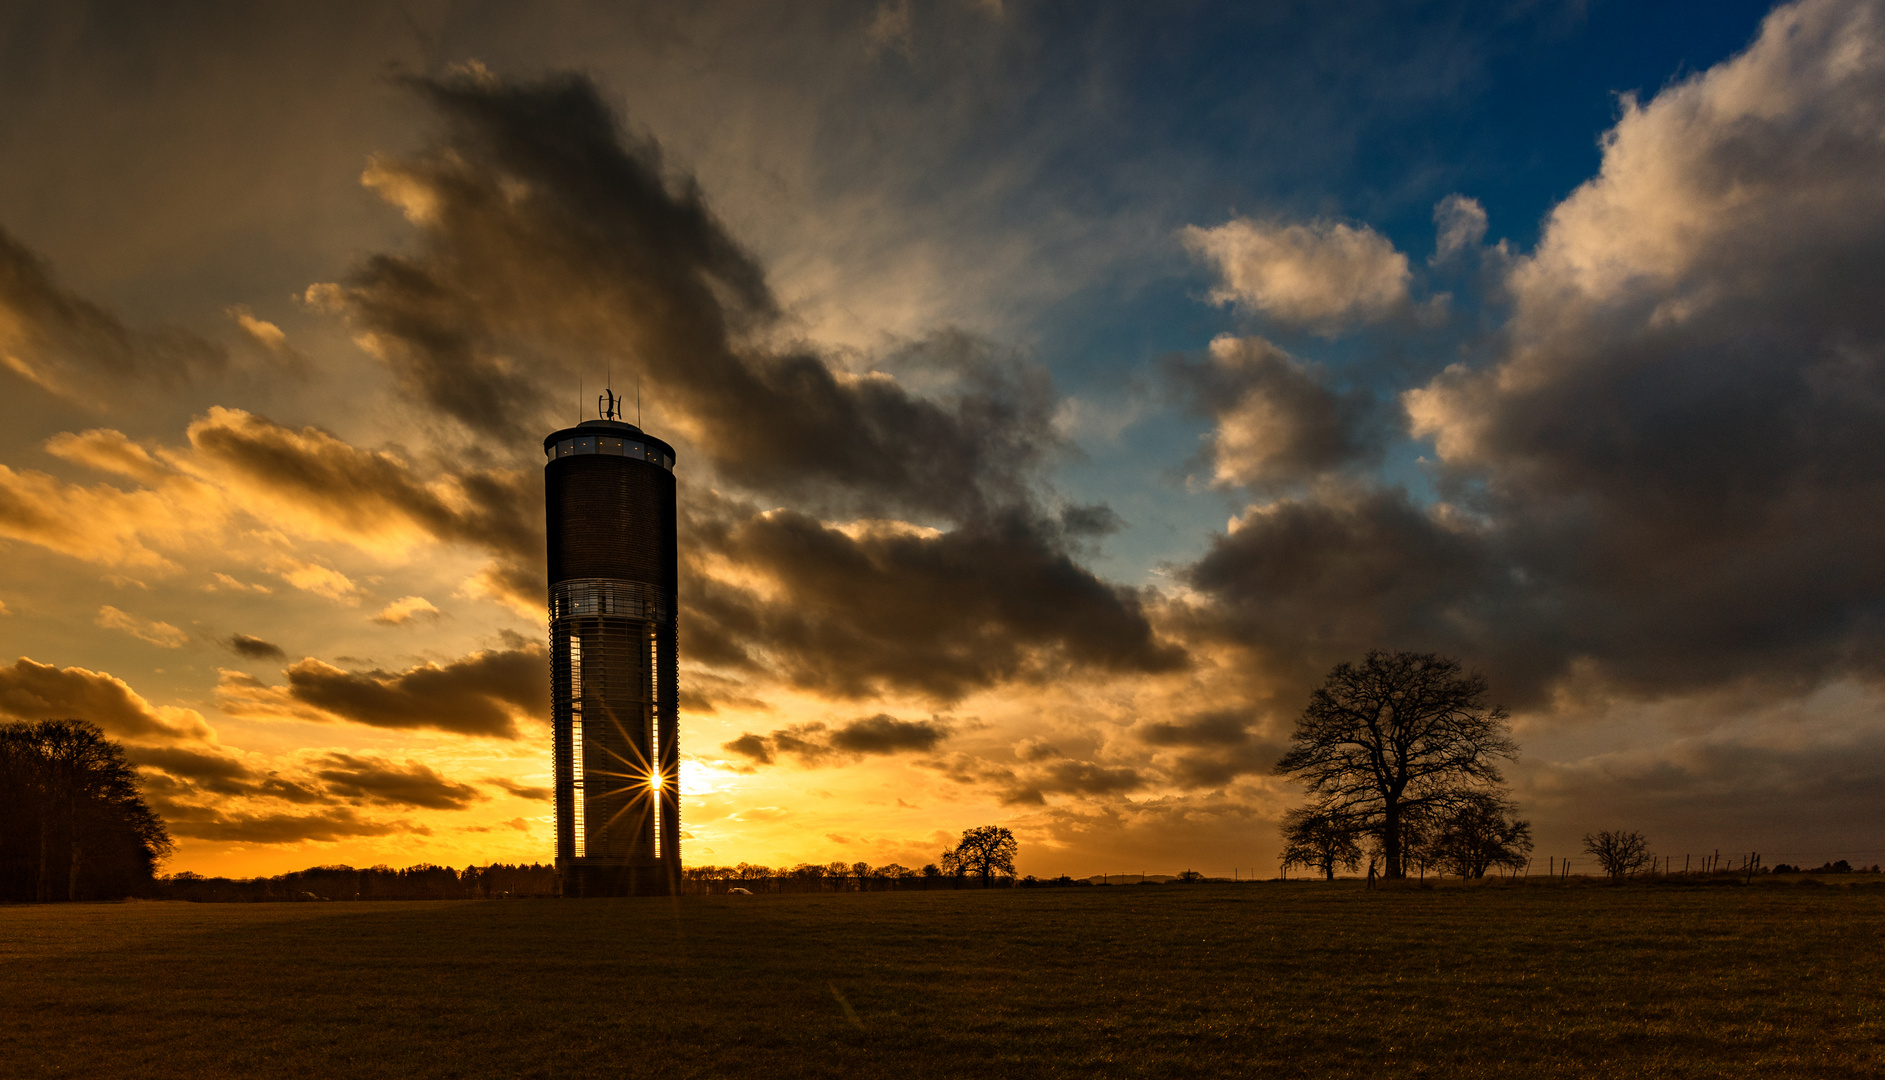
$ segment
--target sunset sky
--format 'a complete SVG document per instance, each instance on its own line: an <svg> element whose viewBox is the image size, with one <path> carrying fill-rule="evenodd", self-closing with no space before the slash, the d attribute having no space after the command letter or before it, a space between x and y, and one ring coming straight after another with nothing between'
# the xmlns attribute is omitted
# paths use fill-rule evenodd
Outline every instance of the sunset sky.
<svg viewBox="0 0 1885 1080"><path fill-rule="evenodd" d="M761 3L6 4L0 22L0 715L87 717L126 744L179 847L166 869L250 875L322 864L540 862L552 857L540 441L612 383L679 452L684 859L689 863L928 862L965 827L1005 823L1020 838L1020 873L1276 873L1277 821L1302 795L1270 771L1309 692L1331 665L1377 647L1445 651L1487 675L1525 753L1507 772L1544 856L1574 854L1585 831L1640 828L1659 854L1762 851L1768 862L1885 859L1885 2L1631 2L1047 5L1018 0Z"/></svg>

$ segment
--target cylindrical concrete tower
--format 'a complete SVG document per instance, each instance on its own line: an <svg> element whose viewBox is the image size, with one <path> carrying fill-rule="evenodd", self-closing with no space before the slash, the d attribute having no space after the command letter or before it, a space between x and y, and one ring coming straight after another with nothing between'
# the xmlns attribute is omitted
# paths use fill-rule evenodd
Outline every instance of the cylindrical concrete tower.
<svg viewBox="0 0 1885 1080"><path fill-rule="evenodd" d="M679 880L676 621L676 494L673 447L618 419L611 394L599 410L605 417L555 432L545 439L550 641L558 867L566 896L628 895L672 892Z"/></svg>

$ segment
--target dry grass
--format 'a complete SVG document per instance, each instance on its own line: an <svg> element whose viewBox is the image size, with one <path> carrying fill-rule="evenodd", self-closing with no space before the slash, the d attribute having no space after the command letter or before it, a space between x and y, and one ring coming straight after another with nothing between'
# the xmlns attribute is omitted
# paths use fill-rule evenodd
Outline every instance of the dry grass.
<svg viewBox="0 0 1885 1080"><path fill-rule="evenodd" d="M1884 888L1493 887L1369 893L1351 884L1290 883L1023 891L580 901L232 905L140 904L0 908L0 1072L10 1077L356 1077L1227 1076L1849 1076L1881 1074L1885 1043Z"/></svg>

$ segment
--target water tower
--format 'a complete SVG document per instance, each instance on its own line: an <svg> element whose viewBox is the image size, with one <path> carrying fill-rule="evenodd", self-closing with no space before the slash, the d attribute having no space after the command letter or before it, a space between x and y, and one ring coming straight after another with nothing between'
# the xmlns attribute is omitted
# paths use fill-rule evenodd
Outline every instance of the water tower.
<svg viewBox="0 0 1885 1080"><path fill-rule="evenodd" d="M677 774L676 586L677 582L676 499L673 447L620 419L619 399L607 392L598 402L599 417L553 433L544 440L556 817L557 865L565 896L609 896L669 893L677 887L680 867Z"/></svg>

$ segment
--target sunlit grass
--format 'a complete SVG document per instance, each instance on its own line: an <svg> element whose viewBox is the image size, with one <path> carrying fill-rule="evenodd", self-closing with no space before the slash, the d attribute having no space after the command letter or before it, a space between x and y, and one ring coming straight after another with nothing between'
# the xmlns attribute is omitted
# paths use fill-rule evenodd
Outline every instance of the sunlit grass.
<svg viewBox="0 0 1885 1080"><path fill-rule="evenodd" d="M131 904L0 908L0 1073L10 1076L674 1076L1508 1076L1854 1076L1880 1071L1885 1038L1884 888L1495 887L1370 893L1349 882L624 900L263 905Z"/></svg>

